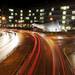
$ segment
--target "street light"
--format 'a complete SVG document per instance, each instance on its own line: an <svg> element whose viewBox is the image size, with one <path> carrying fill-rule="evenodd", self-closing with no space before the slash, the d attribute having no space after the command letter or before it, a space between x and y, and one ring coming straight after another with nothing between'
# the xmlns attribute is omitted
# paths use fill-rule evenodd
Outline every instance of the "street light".
<svg viewBox="0 0 75 75"><path fill-rule="evenodd" d="M1 17L2 23L2 27L5 27L6 23L6 17L4 16Z"/></svg>
<svg viewBox="0 0 75 75"><path fill-rule="evenodd" d="M51 16L50 21L53 21L53 18Z"/></svg>
<svg viewBox="0 0 75 75"><path fill-rule="evenodd" d="M3 16L2 19L3 21L7 19Z"/></svg>

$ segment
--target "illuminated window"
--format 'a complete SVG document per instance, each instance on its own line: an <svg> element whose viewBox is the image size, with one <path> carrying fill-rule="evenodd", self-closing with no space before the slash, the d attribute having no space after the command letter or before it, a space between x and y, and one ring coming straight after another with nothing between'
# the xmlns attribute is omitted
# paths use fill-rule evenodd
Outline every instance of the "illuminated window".
<svg viewBox="0 0 75 75"><path fill-rule="evenodd" d="M29 10L29 13L31 13L31 10Z"/></svg>
<svg viewBox="0 0 75 75"><path fill-rule="evenodd" d="M36 17L33 18L36 19Z"/></svg>
<svg viewBox="0 0 75 75"><path fill-rule="evenodd" d="M33 23L32 19L30 22L31 23Z"/></svg>
<svg viewBox="0 0 75 75"><path fill-rule="evenodd" d="M54 11L54 8L51 8L51 11Z"/></svg>
<svg viewBox="0 0 75 75"><path fill-rule="evenodd" d="M66 10L66 6L62 6L61 9Z"/></svg>
<svg viewBox="0 0 75 75"><path fill-rule="evenodd" d="M61 7L60 8L60 9L65 10L69 9L71 7L67 6L63 6Z"/></svg>
<svg viewBox="0 0 75 75"><path fill-rule="evenodd" d="M20 19L23 19L23 17L20 17Z"/></svg>
<svg viewBox="0 0 75 75"><path fill-rule="evenodd" d="M20 20L17 22L21 23L25 21L24 20Z"/></svg>
<svg viewBox="0 0 75 75"><path fill-rule="evenodd" d="M14 24L13 24L11 25L10 26L10 27L14 27Z"/></svg>
<svg viewBox="0 0 75 75"><path fill-rule="evenodd" d="M49 12L49 15L52 15L52 12Z"/></svg>
<svg viewBox="0 0 75 75"><path fill-rule="evenodd" d="M75 11L72 11L72 14L75 14Z"/></svg>
<svg viewBox="0 0 75 75"><path fill-rule="evenodd" d="M45 18L44 17L40 17L41 20Z"/></svg>
<svg viewBox="0 0 75 75"><path fill-rule="evenodd" d="M15 27L17 27L17 24L15 24Z"/></svg>
<svg viewBox="0 0 75 75"><path fill-rule="evenodd" d="M12 20L9 20L9 22L12 22Z"/></svg>
<svg viewBox="0 0 75 75"><path fill-rule="evenodd" d="M67 9L71 8L69 7L71 6L66 6Z"/></svg>
<svg viewBox="0 0 75 75"><path fill-rule="evenodd" d="M71 26L67 26L66 29L69 30L71 29Z"/></svg>
<svg viewBox="0 0 75 75"><path fill-rule="evenodd" d="M36 12L39 12L39 9L36 9Z"/></svg>
<svg viewBox="0 0 75 75"><path fill-rule="evenodd" d="M21 13L23 13L23 10L20 10Z"/></svg>
<svg viewBox="0 0 75 75"><path fill-rule="evenodd" d="M13 19L13 16L9 16L9 19Z"/></svg>
<svg viewBox="0 0 75 75"><path fill-rule="evenodd" d="M17 20L14 21L17 22Z"/></svg>
<svg viewBox="0 0 75 75"><path fill-rule="evenodd" d="M40 12L44 12L44 9L40 9Z"/></svg>
<svg viewBox="0 0 75 75"><path fill-rule="evenodd" d="M28 15L31 16L31 14Z"/></svg>
<svg viewBox="0 0 75 75"><path fill-rule="evenodd" d="M21 16L23 16L22 12L20 15Z"/></svg>
<svg viewBox="0 0 75 75"><path fill-rule="evenodd" d="M39 22L36 20L34 20L34 22Z"/></svg>
<svg viewBox="0 0 75 75"><path fill-rule="evenodd" d="M24 22L24 20L20 20L23 22Z"/></svg>
<svg viewBox="0 0 75 75"><path fill-rule="evenodd" d="M75 20L75 16L72 16L71 19L74 20Z"/></svg>
<svg viewBox="0 0 75 75"><path fill-rule="evenodd" d="M66 15L66 11L63 11L63 15Z"/></svg>
<svg viewBox="0 0 75 75"><path fill-rule="evenodd" d="M66 18L66 16L62 16L62 19L65 20Z"/></svg>
<svg viewBox="0 0 75 75"><path fill-rule="evenodd" d="M14 10L13 9L9 9L9 11L13 12Z"/></svg>
<svg viewBox="0 0 75 75"><path fill-rule="evenodd" d="M26 17L27 20L29 20L29 17Z"/></svg>
<svg viewBox="0 0 75 75"><path fill-rule="evenodd" d="M14 15L12 12L11 15Z"/></svg>
<svg viewBox="0 0 75 75"><path fill-rule="evenodd" d="M62 30L65 30L65 26L62 25Z"/></svg>
<svg viewBox="0 0 75 75"><path fill-rule="evenodd" d="M23 27L27 26L25 25L27 24L23 24Z"/></svg>
<svg viewBox="0 0 75 75"><path fill-rule="evenodd" d="M15 15L18 15L16 12Z"/></svg>
<svg viewBox="0 0 75 75"><path fill-rule="evenodd" d="M31 14L34 16L35 14L36 13Z"/></svg>
<svg viewBox="0 0 75 75"><path fill-rule="evenodd" d="M62 24L65 24L66 22L67 21L62 21Z"/></svg>
<svg viewBox="0 0 75 75"><path fill-rule="evenodd" d="M40 13L40 16L43 16L44 14L45 13Z"/></svg>

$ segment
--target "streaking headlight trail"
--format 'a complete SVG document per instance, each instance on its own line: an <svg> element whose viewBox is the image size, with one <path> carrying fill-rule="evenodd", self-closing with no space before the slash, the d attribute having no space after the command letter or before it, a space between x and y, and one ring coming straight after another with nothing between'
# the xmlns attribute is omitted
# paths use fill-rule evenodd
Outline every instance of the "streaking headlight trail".
<svg viewBox="0 0 75 75"><path fill-rule="evenodd" d="M0 44L1 49L0 47L0 61L2 61L3 60L13 52L15 47L17 47L19 43L19 39L18 36L12 35L7 35L3 38L2 42L3 41L1 46ZM9 36L12 36L12 39L9 38ZM5 38L5 39L4 40L4 38ZM10 42L9 43L9 41L10 41ZM5 46L5 44L6 44L6 45Z"/></svg>

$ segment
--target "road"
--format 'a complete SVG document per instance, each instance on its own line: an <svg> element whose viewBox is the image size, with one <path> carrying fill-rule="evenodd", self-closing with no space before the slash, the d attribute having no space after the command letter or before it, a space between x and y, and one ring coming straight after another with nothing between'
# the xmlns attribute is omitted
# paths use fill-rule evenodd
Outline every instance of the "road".
<svg viewBox="0 0 75 75"><path fill-rule="evenodd" d="M66 37L62 35L63 36L59 35L50 35L44 34L28 31L18 30L20 31L15 32L15 30L14 30L10 32L9 33L9 29L8 31L2 31L2 36L0 38L0 63L1 61L0 66L0 74L3 75L75 75L74 72L75 72L74 67L75 69L74 52L75 54L74 42L75 38L74 36L70 37Z"/></svg>

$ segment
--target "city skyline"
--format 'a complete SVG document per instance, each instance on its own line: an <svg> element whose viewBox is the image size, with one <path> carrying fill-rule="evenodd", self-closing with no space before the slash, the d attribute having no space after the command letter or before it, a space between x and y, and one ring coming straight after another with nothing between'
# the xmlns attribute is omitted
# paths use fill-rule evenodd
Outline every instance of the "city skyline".
<svg viewBox="0 0 75 75"><path fill-rule="evenodd" d="M73 29L75 30L75 26L70 24L71 22L75 20L75 5L67 5L65 6L59 6L55 7L43 8L45 7L41 8L40 7L38 8L32 9L34 8L30 9L32 8L29 9L25 8L26 9L15 8L17 9L13 8L15 9L9 8L4 9L6 8L4 8L0 9L0 27L10 27L14 28L15 27L26 28L26 27L30 28L34 23L37 24L38 27L40 25L47 26L47 22L51 27L51 24L55 26L56 25L51 22L57 22L59 26L61 26L63 31L64 28L64 30Z"/></svg>

